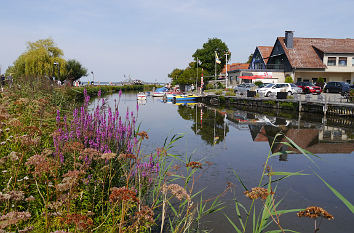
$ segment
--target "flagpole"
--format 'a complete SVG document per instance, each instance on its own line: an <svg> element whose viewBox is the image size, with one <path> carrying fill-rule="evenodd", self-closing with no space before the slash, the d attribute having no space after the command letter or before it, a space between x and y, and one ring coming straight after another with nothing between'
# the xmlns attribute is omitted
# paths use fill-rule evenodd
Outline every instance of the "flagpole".
<svg viewBox="0 0 354 233"><path fill-rule="evenodd" d="M197 60L197 71L196 84L196 88L195 89L197 94L197 88L198 74L198 65L199 61L198 63L198 57L196 58Z"/></svg>
<svg viewBox="0 0 354 233"><path fill-rule="evenodd" d="M215 83L214 84L216 88L216 57L217 55L215 50Z"/></svg>
<svg viewBox="0 0 354 233"><path fill-rule="evenodd" d="M226 71L225 78L226 84L226 88L228 88L228 84L227 86L228 82L228 75L227 71L228 59L227 60L228 56L227 58L228 54L229 53L225 53L226 59Z"/></svg>

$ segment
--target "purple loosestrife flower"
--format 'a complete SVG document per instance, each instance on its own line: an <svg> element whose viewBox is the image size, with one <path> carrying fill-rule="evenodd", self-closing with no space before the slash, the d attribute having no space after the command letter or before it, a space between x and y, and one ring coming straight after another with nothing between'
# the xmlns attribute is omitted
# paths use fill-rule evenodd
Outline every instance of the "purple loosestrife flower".
<svg viewBox="0 0 354 233"><path fill-rule="evenodd" d="M57 124L61 123L60 122L60 111L58 108L57 113L57 115L56 120Z"/></svg>
<svg viewBox="0 0 354 233"><path fill-rule="evenodd" d="M122 94L122 90L120 88L119 93L119 98L120 98Z"/></svg>
<svg viewBox="0 0 354 233"><path fill-rule="evenodd" d="M101 96L101 88L98 92L98 98L102 97Z"/></svg>

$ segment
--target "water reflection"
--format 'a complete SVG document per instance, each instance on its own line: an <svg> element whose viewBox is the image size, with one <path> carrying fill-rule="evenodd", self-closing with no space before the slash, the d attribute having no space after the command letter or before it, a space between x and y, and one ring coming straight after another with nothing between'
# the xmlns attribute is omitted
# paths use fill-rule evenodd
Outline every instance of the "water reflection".
<svg viewBox="0 0 354 233"><path fill-rule="evenodd" d="M333 153L350 154L354 149L353 143L354 139L353 131L351 127L347 128L326 125L326 121L318 122L301 121L301 119L288 119L281 117L271 116L239 110L226 110L195 103L179 103L178 106L178 113L183 119L193 121L194 123L191 128L194 133L198 135L208 144L212 145L217 144L223 141L229 131L229 125L239 130L246 130L250 132L253 142L267 142L270 147L275 137L278 133L282 133L282 136L278 137L276 143L272 148L272 152L283 152L279 159L286 162L287 158L286 151L292 150L295 153L301 153L279 142L286 142L286 136L302 148L316 154L324 154Z"/></svg>
<svg viewBox="0 0 354 233"><path fill-rule="evenodd" d="M206 142L206 143L210 145L214 145L219 143L223 141L229 131L229 127L226 123L226 112L221 112L211 108L206 107L201 104L187 104L179 105L176 103L178 106L178 112L181 117L186 120L190 120L195 123L191 126L192 131L197 135L200 135L202 140Z"/></svg>
<svg viewBox="0 0 354 233"><path fill-rule="evenodd" d="M272 153L281 152L285 153L280 158L281 161L287 161L287 156L285 152L291 150L295 153L301 153L297 151L279 142L287 142L286 137L289 138L302 148L316 154L324 154L333 153L350 154L354 149L353 143L354 141L353 132L352 128L342 128L335 126L329 126L323 123L309 122L308 121L304 122L298 119L288 119L280 117L269 116L256 113L252 113L239 110L235 110L233 114L229 114L228 119L240 128L240 125L247 125L252 137L253 142L268 142L270 147L275 137L278 133L282 133L282 136L277 137L276 143L272 149Z"/></svg>

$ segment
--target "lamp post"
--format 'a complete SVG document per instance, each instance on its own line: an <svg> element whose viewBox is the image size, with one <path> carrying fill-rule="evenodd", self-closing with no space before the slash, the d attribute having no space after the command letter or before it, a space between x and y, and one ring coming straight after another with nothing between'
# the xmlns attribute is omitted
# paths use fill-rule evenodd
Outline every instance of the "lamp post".
<svg viewBox="0 0 354 233"><path fill-rule="evenodd" d="M93 77L93 82L92 80L93 83L92 84L94 85L94 72L92 70L91 73Z"/></svg>
<svg viewBox="0 0 354 233"><path fill-rule="evenodd" d="M225 53L226 59L226 69L225 78L226 84L226 88L228 88L228 76L227 69L228 61L228 57L229 53L227 52Z"/></svg>

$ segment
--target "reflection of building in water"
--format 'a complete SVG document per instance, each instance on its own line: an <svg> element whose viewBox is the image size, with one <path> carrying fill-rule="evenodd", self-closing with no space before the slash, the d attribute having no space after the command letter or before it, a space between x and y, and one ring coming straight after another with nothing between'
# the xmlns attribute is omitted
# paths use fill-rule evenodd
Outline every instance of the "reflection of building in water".
<svg viewBox="0 0 354 233"><path fill-rule="evenodd" d="M250 125L250 129L252 137L254 141L268 141L270 146L276 135L282 131L283 135L277 138L277 142L286 142L287 140L285 136L289 138L295 142L298 146L315 154L328 153L351 153L354 149L354 140L349 138L344 130L339 128L331 127L326 127L318 129L316 128L303 128L279 127L268 125ZM290 150L295 150L292 148L284 147L284 144L276 143L272 149L272 153Z"/></svg>
<svg viewBox="0 0 354 233"><path fill-rule="evenodd" d="M287 142L286 136L287 137L294 141L298 146L315 154L330 153L352 153L354 150L354 143L353 130L330 126L322 126L324 124L302 121L300 125L298 120L291 119L287 119L280 117L267 116L262 114L248 112L240 110L236 110L233 114L228 114L228 119L231 125L238 129L243 129L246 127L250 130L251 136L254 142L268 142L271 147L275 137L278 133L282 133L282 136L277 137L277 142ZM294 149L280 143L276 143L272 148L272 152L284 152L280 159L286 159L286 154L285 152L290 150L294 151Z"/></svg>

